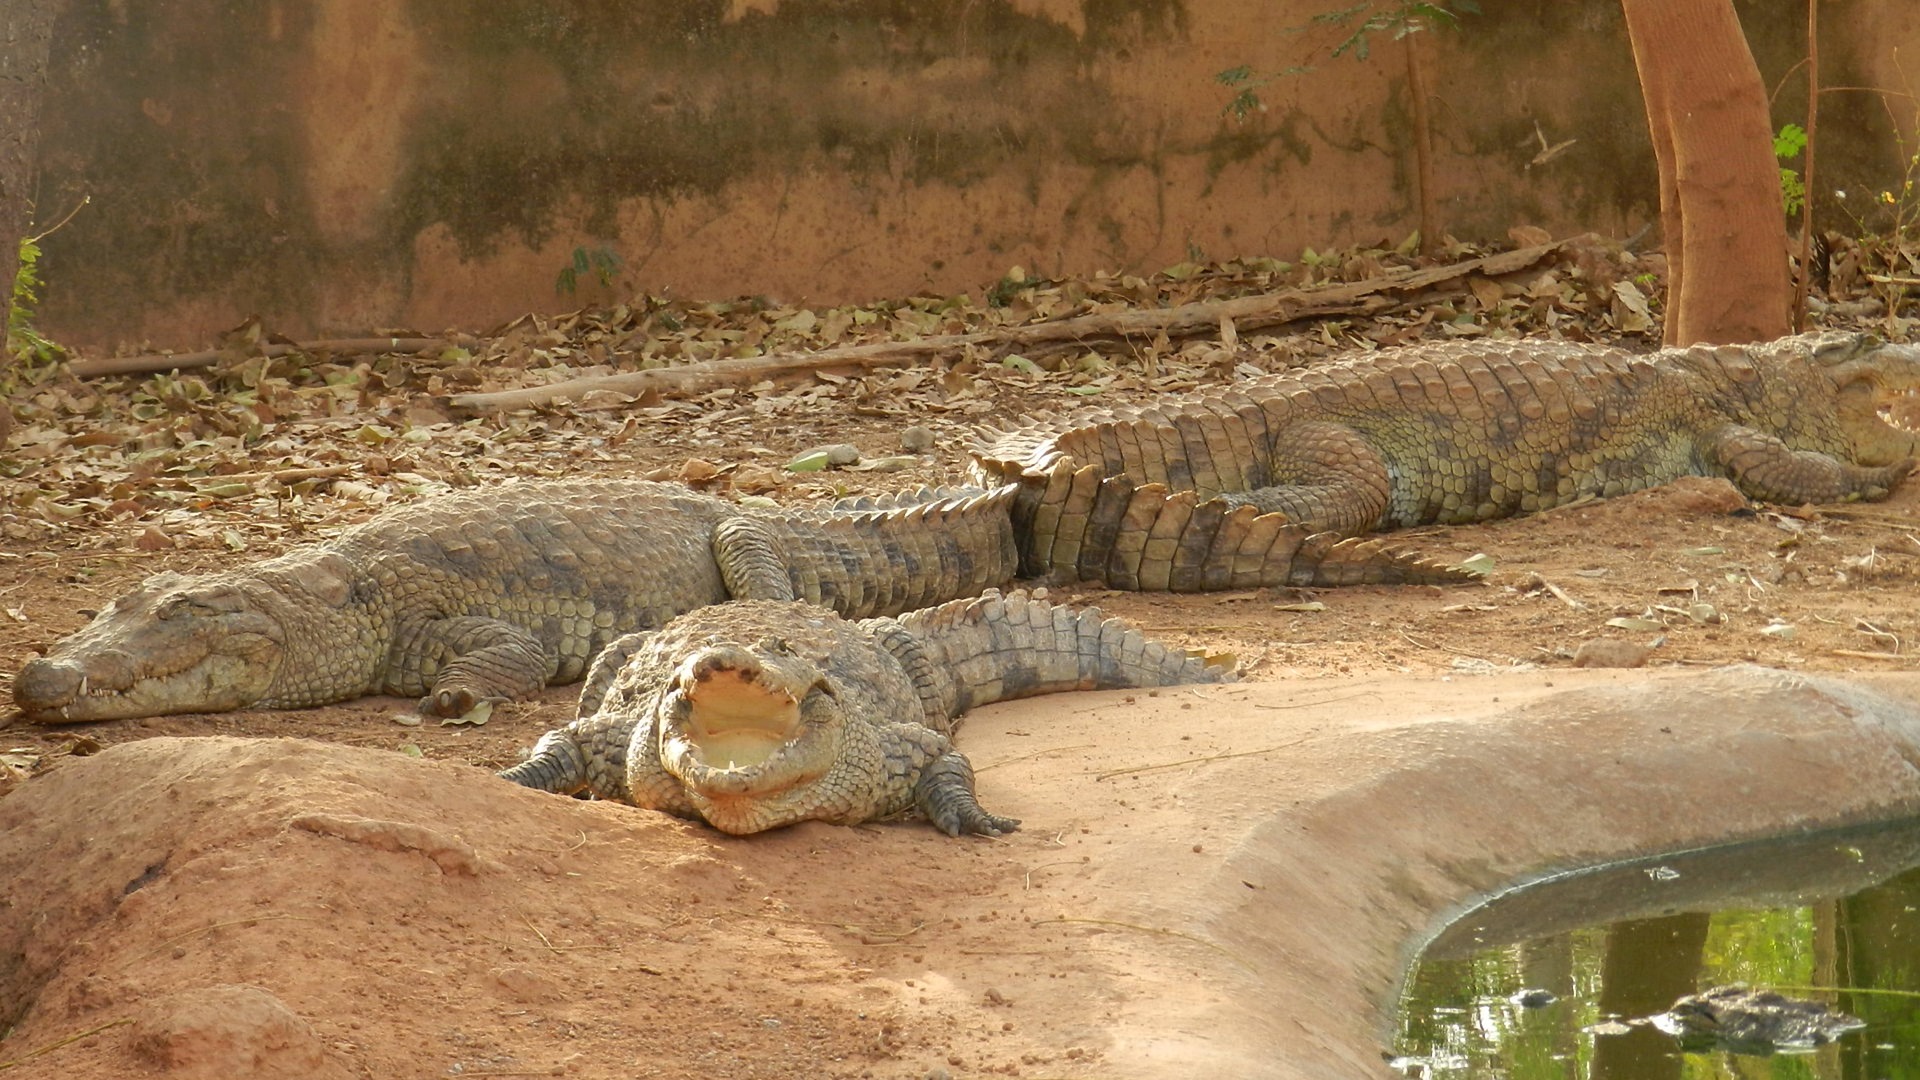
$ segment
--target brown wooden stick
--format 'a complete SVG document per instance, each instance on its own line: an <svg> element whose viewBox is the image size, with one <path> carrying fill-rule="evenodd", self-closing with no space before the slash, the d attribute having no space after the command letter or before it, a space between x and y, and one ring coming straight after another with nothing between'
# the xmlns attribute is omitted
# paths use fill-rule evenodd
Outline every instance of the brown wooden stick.
<svg viewBox="0 0 1920 1080"><path fill-rule="evenodd" d="M1801 210L1801 231L1799 239L1799 270L1794 288L1793 326L1796 332L1806 329L1807 298L1813 271L1812 264L1813 208L1816 185L1814 169L1818 114L1819 72L1817 0L1808 0L1807 24L1808 32L1807 80L1809 99L1807 106L1805 161L1802 179L1803 199Z"/></svg>
<svg viewBox="0 0 1920 1080"><path fill-rule="evenodd" d="M1405 303L1411 296L1444 286L1476 273L1492 277L1524 270L1575 241L1569 239L1459 263L1403 272L1359 282L1333 284L1155 309L1129 309L985 331L850 346L808 353L721 360L577 379L504 391L452 395L446 406L467 414L545 405L574 400L595 391L637 396L652 391L664 394L692 394L722 386L818 372L837 373L903 366L977 345L1004 352L1115 338L1148 337L1161 333L1175 336L1217 332L1223 319L1230 319L1240 333L1306 318L1376 314Z"/></svg>
<svg viewBox="0 0 1920 1080"><path fill-rule="evenodd" d="M326 353L340 355L354 355L388 353L414 353L441 346L475 347L482 342L465 334L437 337L379 337L325 340L290 344L270 344L242 351L216 349L184 354L155 354L74 361L67 368L76 378L90 378L114 375L155 373L212 366L227 357L260 355L273 358L295 353Z"/></svg>
<svg viewBox="0 0 1920 1080"><path fill-rule="evenodd" d="M267 480L288 486L308 480L330 478L348 475L360 469L360 464L342 464L325 466L299 467L270 471L223 474L214 474L194 479L225 484L255 484Z"/></svg>

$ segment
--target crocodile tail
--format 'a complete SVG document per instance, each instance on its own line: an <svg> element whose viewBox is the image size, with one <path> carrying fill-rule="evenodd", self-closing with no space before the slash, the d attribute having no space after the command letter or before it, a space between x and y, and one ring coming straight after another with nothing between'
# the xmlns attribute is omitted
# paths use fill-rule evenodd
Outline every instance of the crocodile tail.
<svg viewBox="0 0 1920 1080"><path fill-rule="evenodd" d="M989 702L1074 690L1115 689L1233 681L1234 674L1163 644L1094 608L1075 608L1054 604L1019 590L1003 596L997 589L984 594L907 614L897 621L923 646L934 670L952 682L944 697L954 716Z"/></svg>
<svg viewBox="0 0 1920 1080"><path fill-rule="evenodd" d="M847 618L862 618L924 607L1012 581L1019 565L1010 511L1020 492L1013 484L989 490L925 489L900 496L858 502L827 511L757 516L790 579L794 597L831 608Z"/></svg>
<svg viewBox="0 0 1920 1080"><path fill-rule="evenodd" d="M1061 456L1054 445L1059 430L1028 419L1004 428L984 424L975 429L969 451L970 462L969 475L974 483L990 486L1018 481L1033 474L1044 472Z"/></svg>
<svg viewBox="0 0 1920 1080"><path fill-rule="evenodd" d="M972 475L981 482L1008 482L1049 475L1064 462L1100 466L1104 475L1128 475L1144 482L1161 482L1176 490L1193 489L1207 496L1265 486L1271 458L1270 435L1278 418L1293 414L1287 394L1262 403L1235 388L1204 393L1175 408L1125 406L1059 419L1021 420L1005 428L980 427L969 448Z"/></svg>
<svg viewBox="0 0 1920 1080"><path fill-rule="evenodd" d="M1372 538L1345 538L1333 533L1317 533L1276 513L1262 513L1248 504L1237 506L1187 490L1172 491L1163 483L1137 483L1127 476L1105 476L1097 465L1078 466L1063 458L1043 475L1026 477L1012 507L1015 534L1020 540L1021 574L1054 582L1095 581L1114 589L1189 592L1265 587L1467 582L1478 579L1475 573Z"/></svg>
<svg viewBox="0 0 1920 1080"><path fill-rule="evenodd" d="M954 503L984 495L990 495L1005 482L997 481L988 485L947 486L923 486L913 489L876 495L868 494L842 497L831 504L831 513L848 513L908 509L939 503Z"/></svg>
<svg viewBox="0 0 1920 1080"><path fill-rule="evenodd" d="M526 761L497 773L500 777L521 786L541 791L563 794L573 794L589 786L587 754L567 728L551 730L537 743Z"/></svg>

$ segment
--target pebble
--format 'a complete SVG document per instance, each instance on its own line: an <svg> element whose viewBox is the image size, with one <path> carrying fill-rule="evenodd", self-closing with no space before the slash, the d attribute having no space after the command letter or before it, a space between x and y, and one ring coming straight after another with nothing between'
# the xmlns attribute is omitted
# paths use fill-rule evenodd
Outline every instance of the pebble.
<svg viewBox="0 0 1920 1080"><path fill-rule="evenodd" d="M822 445L808 449L797 455L786 464L786 470L797 472L816 471L826 468L854 465L862 459L858 447L843 443Z"/></svg>
<svg viewBox="0 0 1920 1080"><path fill-rule="evenodd" d="M900 443L903 448L914 453L925 453L933 449L936 443L936 437L930 429L922 425L911 425L901 432Z"/></svg>
<svg viewBox="0 0 1920 1080"><path fill-rule="evenodd" d="M1573 665L1580 668L1636 668L1644 666L1652 651L1648 646L1613 638L1596 638L1584 642L1574 654Z"/></svg>
<svg viewBox="0 0 1920 1080"><path fill-rule="evenodd" d="M829 465L837 467L851 465L859 462L862 456L858 448L852 444L840 443L838 444L828 444L812 448L807 453L820 453L825 454Z"/></svg>

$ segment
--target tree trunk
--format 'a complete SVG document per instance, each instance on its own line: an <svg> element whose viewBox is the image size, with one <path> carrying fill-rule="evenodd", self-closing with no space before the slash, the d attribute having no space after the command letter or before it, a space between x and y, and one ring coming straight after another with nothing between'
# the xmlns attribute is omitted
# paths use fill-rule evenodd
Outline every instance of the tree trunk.
<svg viewBox="0 0 1920 1080"><path fill-rule="evenodd" d="M33 180L39 129L39 108L46 76L56 0L8 0L0 6L0 275L8 298L17 272L18 247L33 222Z"/></svg>
<svg viewBox="0 0 1920 1080"><path fill-rule="evenodd" d="M1661 219L1669 267L1664 339L1668 345L1757 341L1782 336L1790 330L1792 293L1786 258L1787 238L1766 92L1730 0L1621 0L1645 100L1660 179Z"/></svg>

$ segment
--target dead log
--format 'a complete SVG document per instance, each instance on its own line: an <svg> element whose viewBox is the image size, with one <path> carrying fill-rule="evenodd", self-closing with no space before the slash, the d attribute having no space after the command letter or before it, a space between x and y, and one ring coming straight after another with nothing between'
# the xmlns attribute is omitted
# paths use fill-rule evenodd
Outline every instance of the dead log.
<svg viewBox="0 0 1920 1080"><path fill-rule="evenodd" d="M714 361L567 380L547 385L449 396L446 407L465 415L556 404L599 391L639 397L644 394L689 395L721 387L821 372L839 374L905 366L980 345L997 354L1118 339L1217 333L1226 319L1241 333L1304 319L1372 315L1427 299L1472 275L1496 277L1526 269L1576 243L1578 237L1453 264L1411 270L1357 282L1331 284L1155 309L1134 308L991 330L843 347L805 354L782 354Z"/></svg>
<svg viewBox="0 0 1920 1080"><path fill-rule="evenodd" d="M208 367L230 358L244 359L259 356L274 358L292 354L373 355L388 353L416 353L435 348L451 346L472 348L482 344L479 339L463 335L434 337L378 337L323 340L298 343L277 343L241 349L218 349L179 354L152 354L73 361L68 366L68 372L79 379L117 375L158 373Z"/></svg>

